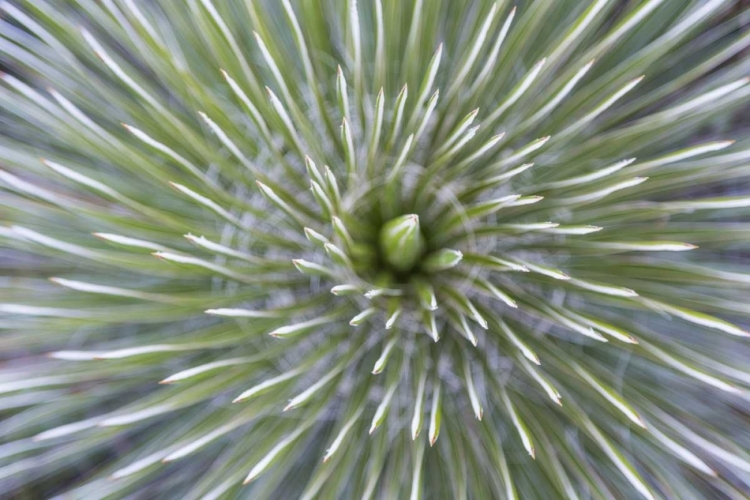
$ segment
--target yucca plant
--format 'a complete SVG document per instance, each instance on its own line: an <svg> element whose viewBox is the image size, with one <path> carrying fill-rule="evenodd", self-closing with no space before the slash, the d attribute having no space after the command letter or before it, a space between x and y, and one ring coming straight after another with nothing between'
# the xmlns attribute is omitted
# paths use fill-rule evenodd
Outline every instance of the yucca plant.
<svg viewBox="0 0 750 500"><path fill-rule="evenodd" d="M750 140L737 117L750 100L748 12L731 0L523 0L512 2L433 0L186 0L32 0L0 3L0 110L1 295L0 494L15 498L277 498L424 498L523 499L596 498L743 499L750 490L750 383L748 242Z"/></svg>

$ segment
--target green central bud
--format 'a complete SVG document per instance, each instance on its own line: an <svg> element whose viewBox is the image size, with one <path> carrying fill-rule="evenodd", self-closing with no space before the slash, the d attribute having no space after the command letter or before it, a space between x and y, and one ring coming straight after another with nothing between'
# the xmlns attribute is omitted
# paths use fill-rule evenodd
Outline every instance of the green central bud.
<svg viewBox="0 0 750 500"><path fill-rule="evenodd" d="M425 242L420 230L419 219L414 213L398 217L387 222L382 228L379 235L380 248L386 262L395 269L399 271L407 271L413 268L424 251Z"/></svg>

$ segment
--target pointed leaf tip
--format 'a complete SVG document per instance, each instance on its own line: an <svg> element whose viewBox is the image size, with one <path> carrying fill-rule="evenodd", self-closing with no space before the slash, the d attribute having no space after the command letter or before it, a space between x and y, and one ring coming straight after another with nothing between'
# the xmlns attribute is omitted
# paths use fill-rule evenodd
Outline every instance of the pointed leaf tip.
<svg viewBox="0 0 750 500"><path fill-rule="evenodd" d="M350 320L349 324L352 326L358 326L365 322L366 320L377 312L377 308L368 308L358 314Z"/></svg>
<svg viewBox="0 0 750 500"><path fill-rule="evenodd" d="M436 272L449 269L459 264L463 257L463 255L461 251L450 249L441 249L427 256L422 264L423 269L428 272Z"/></svg>
<svg viewBox="0 0 750 500"><path fill-rule="evenodd" d="M415 214L407 214L388 221L380 230L379 243L386 261L397 270L404 271L408 270L414 266L422 254L425 242L420 230L419 217Z"/></svg>
<svg viewBox="0 0 750 500"><path fill-rule="evenodd" d="M345 284L343 285L339 285L335 286L331 289L331 293L337 296L343 296L355 294L361 292L358 286Z"/></svg>
<svg viewBox="0 0 750 500"><path fill-rule="evenodd" d="M325 246L330 241L326 237L319 233L305 226L304 232L307 239L311 242L319 246Z"/></svg>

